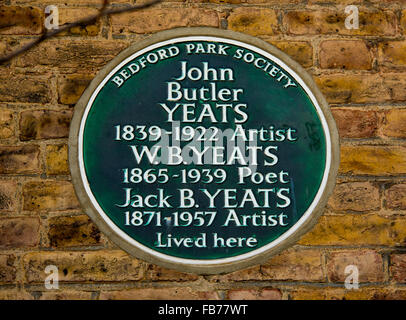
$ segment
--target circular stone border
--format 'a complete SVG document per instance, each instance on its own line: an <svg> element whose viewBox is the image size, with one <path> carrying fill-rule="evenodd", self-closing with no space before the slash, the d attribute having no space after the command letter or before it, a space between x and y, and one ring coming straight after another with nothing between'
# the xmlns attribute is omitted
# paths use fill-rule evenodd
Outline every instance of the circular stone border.
<svg viewBox="0 0 406 320"><path fill-rule="evenodd" d="M304 234L312 228L322 213L328 199L334 188L339 165L339 138L335 122L325 98L309 74L296 62L283 52L263 40L233 31L202 27L194 27L192 28L179 28L160 32L132 45L120 53L99 72L84 92L75 107L70 129L69 142L69 163L72 179L76 194L82 207L86 213L103 233L117 245L131 255L154 264L184 272L191 272L201 274L217 274L230 272L257 264L263 263L271 257L292 245ZM164 41L189 36L207 36L223 38L239 41L256 47L269 53L282 61L297 74L313 94L320 107L328 126L331 140L331 162L326 184L319 201L308 219L296 230L282 242L259 254L243 259L231 262L215 264L191 264L174 262L151 254L133 245L116 233L111 225L105 221L92 203L87 193L80 172L78 147L80 127L85 110L93 93L110 72L125 59L135 53L151 45Z"/></svg>

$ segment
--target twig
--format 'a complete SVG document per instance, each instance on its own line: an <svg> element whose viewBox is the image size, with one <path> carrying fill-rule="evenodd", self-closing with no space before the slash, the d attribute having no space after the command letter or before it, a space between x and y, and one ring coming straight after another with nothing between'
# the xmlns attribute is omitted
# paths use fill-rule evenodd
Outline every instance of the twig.
<svg viewBox="0 0 406 320"><path fill-rule="evenodd" d="M109 5L109 0L104 0L103 5L98 14L84 18L70 24L66 24L59 28L51 31L45 32L38 38L33 41L10 53L0 58L0 64L4 63L37 45L47 39L52 37L73 27L77 26L81 26L91 24L97 21L100 17L108 15L134 11L150 7L162 1L163 0L152 0L143 4L131 6L132 7L113 8L107 9L108 3Z"/></svg>

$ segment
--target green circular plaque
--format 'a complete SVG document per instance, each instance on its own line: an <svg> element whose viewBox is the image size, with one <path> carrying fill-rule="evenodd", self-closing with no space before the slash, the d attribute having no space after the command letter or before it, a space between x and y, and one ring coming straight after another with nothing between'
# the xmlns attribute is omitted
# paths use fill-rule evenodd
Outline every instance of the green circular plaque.
<svg viewBox="0 0 406 320"><path fill-rule="evenodd" d="M334 121L323 97L309 75L296 63L279 50L259 39L233 32L207 28L188 28L162 32L125 50L105 67L92 82L76 105L71 127L69 157L72 177L78 197L84 209L102 231L123 249L140 258L163 266L185 271L207 274L227 272L261 262L290 245L312 226L321 212L334 185L338 166L338 137Z"/></svg>

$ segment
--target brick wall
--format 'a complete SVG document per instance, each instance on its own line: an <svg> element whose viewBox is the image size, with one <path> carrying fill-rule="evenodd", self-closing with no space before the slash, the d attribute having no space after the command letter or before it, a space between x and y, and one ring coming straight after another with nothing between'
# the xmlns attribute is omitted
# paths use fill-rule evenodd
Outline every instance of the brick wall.
<svg viewBox="0 0 406 320"><path fill-rule="evenodd" d="M185 298L192 299L309 299L313 298L340 299L406 299L406 92L406 0L220 0L168 1L145 11L105 18L90 26L75 28L44 43L0 68L0 298L49 299ZM151 33L179 26L208 26L239 31L262 38L289 54L311 73L328 100L339 129L341 141L341 164L336 189L316 227L293 247L263 265L221 276L199 276L171 271L130 257L103 236L81 210L75 197L67 163L67 136L74 105L94 75L120 51ZM60 23L66 23L95 12L101 0L3 0L0 6L0 55L16 48L42 32L45 6L52 3L59 7ZM343 286L345 265L358 265L361 285L359 290L346 290ZM350 3L360 7L360 30L347 30L344 25L345 16L344 7ZM52 264L59 267L60 290L44 289L45 267ZM133 1L113 0L114 5L121 6Z"/></svg>

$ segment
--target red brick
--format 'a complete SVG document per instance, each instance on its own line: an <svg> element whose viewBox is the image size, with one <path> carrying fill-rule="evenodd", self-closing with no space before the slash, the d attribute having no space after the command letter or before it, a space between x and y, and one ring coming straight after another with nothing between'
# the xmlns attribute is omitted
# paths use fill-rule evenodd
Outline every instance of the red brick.
<svg viewBox="0 0 406 320"><path fill-rule="evenodd" d="M234 9L228 18L228 27L232 30L236 31L250 34L255 36L260 35L271 35L279 33L279 27L277 15L275 11L270 9L264 8L257 8L242 7Z"/></svg>
<svg viewBox="0 0 406 320"><path fill-rule="evenodd" d="M378 126L378 119L377 112L372 110L363 110L347 108L332 108L332 112L338 128L340 137L343 138L371 138L376 137Z"/></svg>
<svg viewBox="0 0 406 320"><path fill-rule="evenodd" d="M406 283L406 254L392 254L390 257L390 273L393 280L399 283Z"/></svg>
<svg viewBox="0 0 406 320"><path fill-rule="evenodd" d="M0 300L32 300L33 298L30 294L22 290L16 288L14 289L4 289L0 290Z"/></svg>
<svg viewBox="0 0 406 320"><path fill-rule="evenodd" d="M321 68L330 69L344 69L349 70L353 69L364 70L368 70L372 68L372 54L364 41L356 40L329 40L321 42L319 56Z"/></svg>
<svg viewBox="0 0 406 320"><path fill-rule="evenodd" d="M345 270L347 266L352 265L356 266L358 268L359 282L382 282L385 278L382 256L374 250L347 250L330 252L327 256L327 270L329 281L334 282L344 282L349 275Z"/></svg>
<svg viewBox="0 0 406 320"><path fill-rule="evenodd" d="M25 218L6 218L0 219L0 248L10 248L29 247L33 247L37 245L39 240L39 222L38 218L23 217Z"/></svg>

